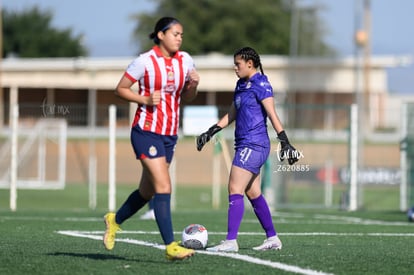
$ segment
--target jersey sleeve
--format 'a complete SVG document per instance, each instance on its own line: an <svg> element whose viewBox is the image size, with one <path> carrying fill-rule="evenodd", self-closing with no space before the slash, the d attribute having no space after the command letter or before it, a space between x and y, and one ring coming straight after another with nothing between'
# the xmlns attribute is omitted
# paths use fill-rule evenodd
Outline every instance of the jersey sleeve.
<svg viewBox="0 0 414 275"><path fill-rule="evenodd" d="M131 80L131 81L135 82L144 76L145 69L145 65L144 56L141 55L132 61L128 66L125 72L125 76Z"/></svg>
<svg viewBox="0 0 414 275"><path fill-rule="evenodd" d="M268 77L263 76L257 81L255 90L256 92L256 96L258 100L258 101L262 101L264 99L269 97L273 97L273 89L270 83L267 78Z"/></svg>
<svg viewBox="0 0 414 275"><path fill-rule="evenodd" d="M186 69L185 74L186 75L185 80L188 81L189 79L189 72L194 69L195 69L195 66L193 58L186 52L181 52L182 57L183 67Z"/></svg>

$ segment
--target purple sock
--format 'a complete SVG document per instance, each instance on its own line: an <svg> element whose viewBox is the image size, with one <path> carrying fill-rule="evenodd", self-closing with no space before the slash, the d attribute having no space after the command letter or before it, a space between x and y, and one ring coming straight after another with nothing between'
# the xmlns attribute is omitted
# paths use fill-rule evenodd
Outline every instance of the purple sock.
<svg viewBox="0 0 414 275"><path fill-rule="evenodd" d="M266 201L262 194L260 196L255 199L250 200L251 203L253 207L255 213L262 226L262 227L266 233L267 238L274 236L277 234L273 225L270 211Z"/></svg>
<svg viewBox="0 0 414 275"><path fill-rule="evenodd" d="M227 240L232 240L237 239L238 231L243 217L244 211L244 204L243 195L238 194L229 195L228 221Z"/></svg>

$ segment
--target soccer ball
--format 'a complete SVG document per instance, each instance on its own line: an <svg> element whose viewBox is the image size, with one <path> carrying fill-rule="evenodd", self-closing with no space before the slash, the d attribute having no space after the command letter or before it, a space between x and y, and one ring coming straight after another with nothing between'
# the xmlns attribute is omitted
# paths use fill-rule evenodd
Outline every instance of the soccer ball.
<svg viewBox="0 0 414 275"><path fill-rule="evenodd" d="M184 247L194 249L203 249L207 246L208 238L208 234L207 230L203 225L197 224L191 224L184 228L184 229L182 233L182 243Z"/></svg>
<svg viewBox="0 0 414 275"><path fill-rule="evenodd" d="M407 217L409 222L414 222L414 206L410 208L407 212Z"/></svg>

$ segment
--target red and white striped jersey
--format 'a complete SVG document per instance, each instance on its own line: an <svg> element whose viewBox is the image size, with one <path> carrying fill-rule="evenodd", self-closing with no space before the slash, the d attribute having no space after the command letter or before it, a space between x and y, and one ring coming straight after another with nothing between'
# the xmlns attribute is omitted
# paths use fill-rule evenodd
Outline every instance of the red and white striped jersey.
<svg viewBox="0 0 414 275"><path fill-rule="evenodd" d="M163 135L177 135L178 131L181 93L189 73L194 67L194 63L192 58L187 52L179 51L171 58L164 58L158 46L154 46L152 49L142 54L130 63L125 72L125 76L134 82L138 81L138 93L144 96L148 96L155 91L161 91L161 102L156 106L150 106L139 104L137 108L132 126L139 124L141 129Z"/></svg>

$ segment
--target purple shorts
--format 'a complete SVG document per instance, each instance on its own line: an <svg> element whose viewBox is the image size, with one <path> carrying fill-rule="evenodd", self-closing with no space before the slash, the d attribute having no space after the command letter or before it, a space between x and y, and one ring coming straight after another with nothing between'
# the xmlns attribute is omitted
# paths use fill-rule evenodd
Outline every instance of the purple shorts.
<svg viewBox="0 0 414 275"><path fill-rule="evenodd" d="M235 155L233 161L233 165L242 168L251 172L254 174L259 174L261 168L267 159L269 155L270 151L270 147L253 147L255 148L243 146L236 148Z"/></svg>
<svg viewBox="0 0 414 275"><path fill-rule="evenodd" d="M148 131L144 131L137 125L131 129L131 134L130 139L137 159L153 158L164 157L166 158L167 163L171 163L174 153L178 137L176 136L169 136L161 135Z"/></svg>

